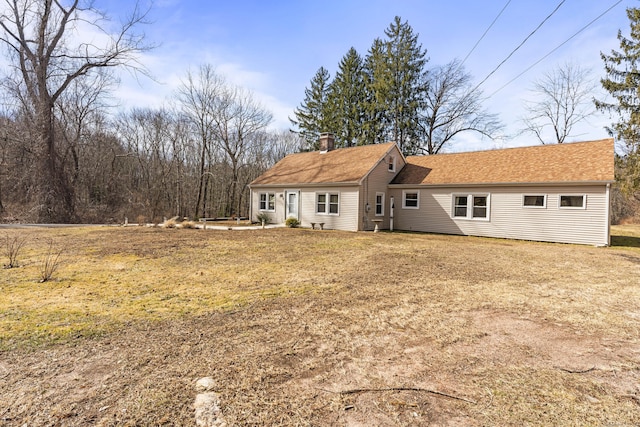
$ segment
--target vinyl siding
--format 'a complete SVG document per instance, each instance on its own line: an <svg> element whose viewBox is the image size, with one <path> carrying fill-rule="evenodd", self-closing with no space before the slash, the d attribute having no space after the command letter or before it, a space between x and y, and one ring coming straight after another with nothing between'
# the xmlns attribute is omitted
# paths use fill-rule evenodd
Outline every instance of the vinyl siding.
<svg viewBox="0 0 640 427"><path fill-rule="evenodd" d="M283 223L285 220L285 202L284 195L285 191L281 188L259 188L251 191L251 213L250 217L251 221L256 222L257 220L257 215L261 213L260 208L260 193L275 193L275 211L272 212L266 211L271 219L270 223L274 224Z"/></svg>
<svg viewBox="0 0 640 427"><path fill-rule="evenodd" d="M402 209L402 189L395 188L390 192L396 199L395 221L394 228L401 230L410 230L441 233L555 242L584 244L600 246L608 244L608 195L605 185L599 186L546 186L512 187L454 188L440 188L420 189L420 208L416 210ZM452 218L452 194L490 194L490 220L476 220ZM586 209L562 209L558 207L560 195L582 195L586 195ZM523 196L525 195L547 195L547 203L545 208L523 208Z"/></svg>
<svg viewBox="0 0 640 427"><path fill-rule="evenodd" d="M324 223L324 229L330 229L352 231L358 231L358 208L359 194L358 187L319 187L311 189L302 189L300 195L301 206L300 211L300 217L301 225L307 227L311 227L311 222L318 223ZM327 214L320 214L316 213L316 193L339 193L339 215Z"/></svg>
<svg viewBox="0 0 640 427"><path fill-rule="evenodd" d="M390 199L390 191L388 185L405 165L404 158L395 146L393 151L382 159L365 179L363 185L363 191L360 198L360 206L363 206L362 215L361 230L373 230L375 226L374 220L383 219L379 224L379 229L389 229ZM376 192L384 193L384 216L376 216L375 212ZM390 156L394 156L396 160L395 172L389 172L388 167L388 161ZM364 207L368 202L370 207L369 213L364 211Z"/></svg>

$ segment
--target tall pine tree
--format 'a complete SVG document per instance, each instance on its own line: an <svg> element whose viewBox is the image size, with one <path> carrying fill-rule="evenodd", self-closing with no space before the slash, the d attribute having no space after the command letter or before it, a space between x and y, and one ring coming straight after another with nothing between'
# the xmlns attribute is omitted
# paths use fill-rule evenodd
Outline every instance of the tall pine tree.
<svg viewBox="0 0 640 427"><path fill-rule="evenodd" d="M630 38L624 37L619 29L617 38L620 42L621 51L612 50L610 55L601 53L607 75L601 82L603 87L615 101L614 102L596 101L596 106L599 110L616 113L619 117L617 122L607 129L611 135L616 137L626 145L627 151L624 156L617 158L616 179L619 187L624 194L633 196L636 200L640 201L640 71L639 67L640 57L640 8L628 8L627 13L630 23Z"/></svg>
<svg viewBox="0 0 640 427"><path fill-rule="evenodd" d="M630 21L630 38L624 37L619 29L617 38L620 42L621 51L612 50L610 54L601 53L607 77L601 80L602 86L613 98L615 102L596 101L596 106L599 110L617 113L619 120L608 129L609 133L625 143L629 153L635 153L639 151L640 143L640 71L639 67L640 57L640 8L627 8L627 15Z"/></svg>
<svg viewBox="0 0 640 427"><path fill-rule="evenodd" d="M423 96L423 83L425 75L426 51L418 41L418 34L414 33L412 28L406 20L403 24L400 17L396 16L385 33L387 39L385 43L386 52L386 59L388 70L385 74L387 88L386 93L387 119L391 126L391 137L405 154L414 154L418 152L419 144L417 132L418 126L418 116Z"/></svg>
<svg viewBox="0 0 640 427"><path fill-rule="evenodd" d="M305 88L305 98L301 105L294 110L295 119L289 118L292 124L298 128L298 132L303 136L307 144L310 149L317 149L320 133L325 132L331 132L333 127L333 114L331 106L328 100L330 74L324 67L320 67L312 79L310 88Z"/></svg>
<svg viewBox="0 0 640 427"><path fill-rule="evenodd" d="M335 128L330 130L335 134L337 146L348 147L367 143L363 137L364 105L366 94L363 69L364 65L361 57L353 46L340 62L338 70L330 86L329 95L329 102L333 115Z"/></svg>
<svg viewBox="0 0 640 427"><path fill-rule="evenodd" d="M363 134L364 139L370 144L377 143L383 143L392 139L391 133L389 132L390 126L389 116L387 115L389 94L391 85L388 82L390 81L385 44L381 39L376 38L373 43L365 60L364 67L365 100L363 111L364 115Z"/></svg>

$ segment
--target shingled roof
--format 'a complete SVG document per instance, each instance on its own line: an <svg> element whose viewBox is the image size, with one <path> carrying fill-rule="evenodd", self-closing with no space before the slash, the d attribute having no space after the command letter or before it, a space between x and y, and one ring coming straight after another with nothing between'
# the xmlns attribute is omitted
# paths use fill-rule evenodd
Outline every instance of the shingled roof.
<svg viewBox="0 0 640 427"><path fill-rule="evenodd" d="M372 169L393 147L395 143L386 143L338 149L326 152L315 151L288 155L250 184L251 186L264 185L285 185L335 183L344 184L350 183L358 184Z"/></svg>
<svg viewBox="0 0 640 427"><path fill-rule="evenodd" d="M604 139L596 141L547 145L473 152L407 157L407 164L390 184L421 185L497 184L582 182L612 182L614 178L614 139Z"/></svg>

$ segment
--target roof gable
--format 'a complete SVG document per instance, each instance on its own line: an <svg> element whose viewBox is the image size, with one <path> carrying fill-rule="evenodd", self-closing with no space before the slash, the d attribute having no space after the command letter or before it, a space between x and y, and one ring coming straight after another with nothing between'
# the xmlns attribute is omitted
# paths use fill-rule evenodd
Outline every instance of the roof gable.
<svg viewBox="0 0 640 427"><path fill-rule="evenodd" d="M612 138L589 142L571 143L460 153L407 157L407 163L403 170L393 179L392 184L450 185L461 184L557 183L562 182L612 182L614 178L614 142Z"/></svg>
<svg viewBox="0 0 640 427"><path fill-rule="evenodd" d="M302 184L359 183L386 154L394 147L394 142L382 144L376 144L331 150L327 152L315 151L288 155L267 171L253 181L250 185L289 185Z"/></svg>

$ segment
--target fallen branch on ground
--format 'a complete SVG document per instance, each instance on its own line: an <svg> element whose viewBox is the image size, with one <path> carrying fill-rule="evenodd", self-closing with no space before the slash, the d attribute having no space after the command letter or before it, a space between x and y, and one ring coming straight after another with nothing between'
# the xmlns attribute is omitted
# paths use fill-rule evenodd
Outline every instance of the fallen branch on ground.
<svg viewBox="0 0 640 427"><path fill-rule="evenodd" d="M473 404L477 404L477 402L472 400L457 396L434 390L422 388L406 387L392 387L388 388L371 388L353 389L335 392L330 390L320 389L330 393L344 395L372 392L400 391L409 391L424 392L449 398L462 401Z"/></svg>
<svg viewBox="0 0 640 427"><path fill-rule="evenodd" d="M560 367L555 367L558 369L568 373L576 374L580 374L589 372L595 370L596 368L594 365L593 367L583 370L573 370Z"/></svg>

